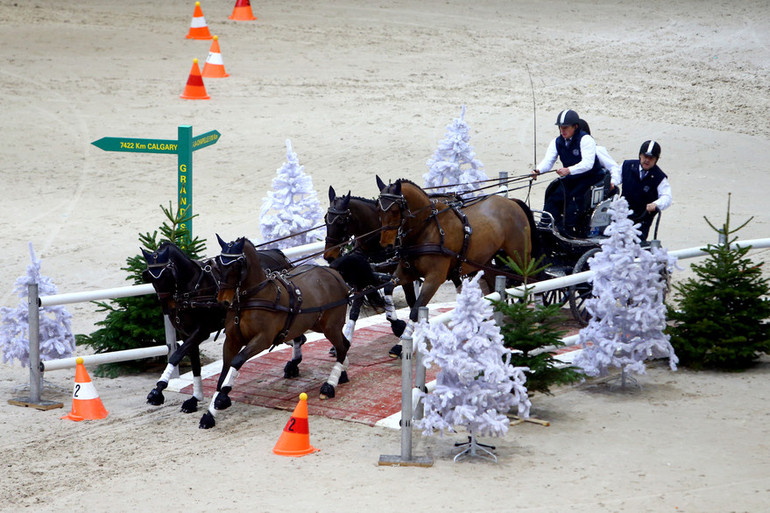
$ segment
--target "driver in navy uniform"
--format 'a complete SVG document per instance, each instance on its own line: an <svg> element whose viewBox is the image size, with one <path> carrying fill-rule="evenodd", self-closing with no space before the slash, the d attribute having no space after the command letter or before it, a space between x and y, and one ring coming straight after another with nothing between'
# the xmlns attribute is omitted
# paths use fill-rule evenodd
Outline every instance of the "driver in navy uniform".
<svg viewBox="0 0 770 513"><path fill-rule="evenodd" d="M558 158L563 166L555 170L559 177L558 181L550 184L545 194L544 209L552 215L558 229L568 235L579 235L578 219L586 193L592 185L598 182L602 177L601 165L596 155L596 144L593 138L579 127L580 117L574 110L569 109L559 112L556 123L561 134L550 142L544 158L532 174L533 179L542 172L549 172Z"/></svg>
<svg viewBox="0 0 770 513"><path fill-rule="evenodd" d="M672 202L672 195L671 188L666 175L657 165L661 152L660 144L653 140L646 140L640 147L638 160L624 160L621 170L622 184L622 196L626 198L631 212L630 216L635 223L640 223L641 240L646 241L652 221L657 213L669 207Z"/></svg>

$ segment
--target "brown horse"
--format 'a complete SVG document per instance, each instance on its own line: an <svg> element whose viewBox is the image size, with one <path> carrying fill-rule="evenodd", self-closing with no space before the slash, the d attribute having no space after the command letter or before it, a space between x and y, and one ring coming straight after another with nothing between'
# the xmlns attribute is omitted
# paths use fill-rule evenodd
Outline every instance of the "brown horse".
<svg viewBox="0 0 770 513"><path fill-rule="evenodd" d="M217 235L223 253L217 258L221 274L217 299L227 310L225 325L226 338L223 350L223 367L215 393L208 411L201 419L200 427L206 429L214 426L216 410L223 410L231 405L229 394L241 366L253 356L280 343L294 339L311 330L323 333L335 348L337 360L326 383L320 388L321 399L334 397L336 385L347 382L347 352L350 344L343 334L350 289L336 269L312 265L303 265L286 272L266 274L259 262L254 245L244 237L227 244ZM293 358L287 365L296 367L301 360L301 345L295 342Z"/></svg>
<svg viewBox="0 0 770 513"><path fill-rule="evenodd" d="M500 250L511 258L525 261L531 257L535 230L534 221L531 213L524 203L493 195L470 201L462 206L453 205L430 197L425 191L411 181L400 179L388 186L377 176L377 184L380 190L379 202L382 228L380 242L383 247L396 246L399 256L399 262L394 276L401 285L424 277L424 282L410 314L411 325L416 322L419 307L426 305L445 281L451 279L457 283L462 276L481 270L490 278L493 270L489 265ZM391 356L399 356L401 347L396 345L391 352ZM402 337L412 335L410 326Z"/></svg>

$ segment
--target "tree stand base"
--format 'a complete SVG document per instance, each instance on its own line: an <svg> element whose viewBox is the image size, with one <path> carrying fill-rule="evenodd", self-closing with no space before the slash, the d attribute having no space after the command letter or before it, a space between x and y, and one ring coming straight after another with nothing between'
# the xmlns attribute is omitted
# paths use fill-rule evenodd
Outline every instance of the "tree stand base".
<svg viewBox="0 0 770 513"><path fill-rule="evenodd" d="M475 435L470 435L467 442L462 442L454 443L455 447L464 447L464 449L454 457L454 461L456 462L468 456L488 459L496 463L498 461L496 455L491 451L495 449L495 446L481 444L476 441Z"/></svg>

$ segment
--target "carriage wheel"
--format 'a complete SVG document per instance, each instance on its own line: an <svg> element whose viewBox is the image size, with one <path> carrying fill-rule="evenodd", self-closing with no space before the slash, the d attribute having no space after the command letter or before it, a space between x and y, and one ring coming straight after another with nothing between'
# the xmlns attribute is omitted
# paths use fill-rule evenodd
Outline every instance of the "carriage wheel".
<svg viewBox="0 0 770 513"><path fill-rule="evenodd" d="M586 326L590 320L591 316L585 307L585 301L592 296L592 285L589 283L582 283L569 287L569 297L570 309L573 316L581 326ZM573 269L573 274L589 270L588 260L602 249L599 248L593 248L582 255L578 260Z"/></svg>
<svg viewBox="0 0 770 513"><path fill-rule="evenodd" d="M552 304L564 305L568 300L569 295L567 289L554 289L542 293L543 306L548 306Z"/></svg>

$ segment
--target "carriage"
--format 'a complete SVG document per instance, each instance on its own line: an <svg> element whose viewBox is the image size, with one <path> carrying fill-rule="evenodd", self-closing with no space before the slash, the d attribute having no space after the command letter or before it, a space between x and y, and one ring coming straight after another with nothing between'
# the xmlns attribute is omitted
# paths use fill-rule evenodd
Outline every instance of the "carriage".
<svg viewBox="0 0 770 513"><path fill-rule="evenodd" d="M607 238L603 235L605 229L611 222L610 205L618 191L611 188L609 172L608 172L586 192L578 218L578 224L575 236L568 236L558 230L550 213L542 211L532 210L537 222L536 226L543 255L543 264L548 266L543 273L545 278L557 278L589 270L588 260L601 250L601 241ZM592 287L589 282L543 292L541 297L543 304L569 304L572 315L579 324L586 326L591 318L585 307L585 301L592 296ZM657 233L660 216L656 213L657 217L652 239L657 239ZM654 240L643 244L650 246L658 242Z"/></svg>

